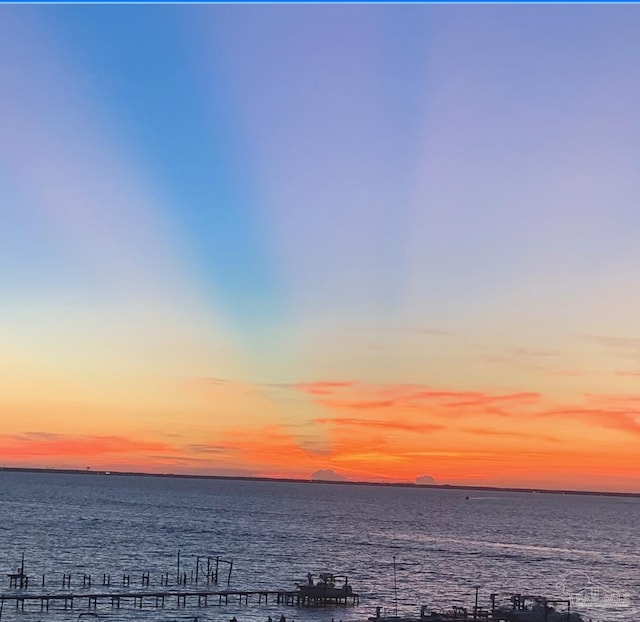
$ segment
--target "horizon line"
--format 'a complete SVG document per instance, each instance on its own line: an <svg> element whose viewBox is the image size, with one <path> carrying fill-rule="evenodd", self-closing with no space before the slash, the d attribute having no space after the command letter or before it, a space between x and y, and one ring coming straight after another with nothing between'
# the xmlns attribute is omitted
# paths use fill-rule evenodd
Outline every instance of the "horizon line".
<svg viewBox="0 0 640 622"><path fill-rule="evenodd" d="M119 476L124 477L143 477L228 480L237 481L259 481L281 483L322 484L398 487L405 488L459 490L492 491L565 495L628 497L640 498L640 492L602 491L592 490L556 489L524 487L492 486L466 485L440 483L420 484L413 482L383 482L315 479L237 475L192 474L168 473L155 473L131 471L122 471L62 468L28 467L18 467L0 466L0 471L42 473Z"/></svg>

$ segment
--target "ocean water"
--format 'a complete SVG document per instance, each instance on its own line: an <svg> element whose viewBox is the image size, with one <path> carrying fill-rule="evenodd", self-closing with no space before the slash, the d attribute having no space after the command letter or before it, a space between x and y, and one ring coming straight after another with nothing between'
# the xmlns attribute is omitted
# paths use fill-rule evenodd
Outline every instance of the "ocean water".
<svg viewBox="0 0 640 622"><path fill-rule="evenodd" d="M177 551L181 553L181 568L189 574L195 570L197 555L233 560L230 589L292 589L310 573L329 571L347 575L361 602L356 606L310 609L251 601L220 606L176 608L173 600L163 609L112 609L105 603L96 613L104 620L163 622L173 621L228 622L234 615L239 622L261 622L284 614L289 622L363 622L381 605L383 613L418 616L421 604L434 609L473 604L477 585L480 605L488 606L491 592L511 592L573 598L573 608L595 622L628 622L640 620L640 498L451 490L323 484L15 472L0 471L0 593L10 594L8 574L18 568L23 551L32 592L61 592L63 572L72 575L72 592L83 593L82 574L91 574L96 590L106 572L116 586L125 572L131 576L131 588L140 589L142 572L150 572L150 589L158 588L164 572L175 582ZM77 620L86 607L84 598L73 611L40 612L35 603L22 612L6 601L0 620L29 622ZM227 563L220 565L220 589L226 588ZM40 587L42 574L46 576L45 588Z"/></svg>

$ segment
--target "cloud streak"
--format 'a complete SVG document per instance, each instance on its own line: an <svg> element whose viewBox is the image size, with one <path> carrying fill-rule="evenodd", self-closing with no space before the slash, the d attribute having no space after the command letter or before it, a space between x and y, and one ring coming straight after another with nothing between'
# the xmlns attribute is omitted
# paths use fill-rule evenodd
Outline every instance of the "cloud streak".
<svg viewBox="0 0 640 622"><path fill-rule="evenodd" d="M337 418L319 418L315 420L316 423L347 428L382 429L380 430L422 433L428 433L444 429L446 426L425 422L415 422L392 420L383 420L364 418L335 417Z"/></svg>
<svg viewBox="0 0 640 622"><path fill-rule="evenodd" d="M640 409L628 410L608 409L604 408L572 406L554 408L538 413L542 417L562 418L577 423L587 424L594 427L620 431L630 434L631 436L640 438Z"/></svg>
<svg viewBox="0 0 640 622"><path fill-rule="evenodd" d="M492 410L496 412L502 407L516 408L529 406L536 403L542 398L538 392L489 393L480 391L438 389L424 385L406 384L384 385L374 385L352 382L324 382L298 384L297 389L312 397L316 403L331 409L370 410L445 409L450 412L458 409L462 415L465 411Z"/></svg>
<svg viewBox="0 0 640 622"><path fill-rule="evenodd" d="M461 427L460 430L474 435L481 436L496 437L517 440L528 440L526 439L545 441L545 442L558 443L559 438L548 435L544 435L519 431L507 431L498 429L483 427Z"/></svg>
<svg viewBox="0 0 640 622"><path fill-rule="evenodd" d="M9 460L26 460L34 458L51 458L70 459L97 456L103 458L107 456L146 454L173 449L171 445L161 442L134 439L118 436L68 435L43 432L28 432L18 435L0 435L0 455Z"/></svg>

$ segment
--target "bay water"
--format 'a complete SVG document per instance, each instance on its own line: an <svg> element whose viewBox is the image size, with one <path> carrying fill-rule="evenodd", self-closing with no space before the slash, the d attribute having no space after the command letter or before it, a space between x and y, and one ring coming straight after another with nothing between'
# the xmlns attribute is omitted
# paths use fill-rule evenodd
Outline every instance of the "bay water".
<svg viewBox="0 0 640 622"><path fill-rule="evenodd" d="M292 590L310 574L329 571L347 576L361 603L346 607L300 608L250 599L248 603L197 607L194 600L184 609L169 598L164 609L153 607L112 609L105 599L96 614L106 620L227 622L234 617L240 622L262 622L285 615L288 622L365 622L380 605L383 614L418 617L421 604L434 609L474 605L476 586L480 605L489 606L489 593L513 592L572 599L572 607L588 619L605 622L640 621L640 497L597 496L299 482L282 482L87 474L0 471L0 594L13 594L7 575L17 570L25 554L25 572L30 578L29 593L61 593L63 573L72 575L71 593L102 591L103 574L111 574L112 590L121 589L123 573L130 575L131 589L140 590L142 573L149 572L151 590L160 589L161 576L166 573L175 586L178 550L182 572L195 575L196 557L221 557L218 589L227 589L229 561L233 561L229 590ZM36 622L77 620L87 606L84 598L77 602L74 611L41 612L38 604L27 604L24 613L8 600L3 606L2 621ZM186 585L189 590L204 589L201 561L200 583ZM82 588L82 575L92 575L92 588Z"/></svg>

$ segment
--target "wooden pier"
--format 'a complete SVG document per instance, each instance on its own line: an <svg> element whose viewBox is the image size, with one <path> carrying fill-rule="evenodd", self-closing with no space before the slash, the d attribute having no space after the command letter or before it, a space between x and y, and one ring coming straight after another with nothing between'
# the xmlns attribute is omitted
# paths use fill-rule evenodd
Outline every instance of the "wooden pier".
<svg viewBox="0 0 640 622"><path fill-rule="evenodd" d="M178 550L175 571L163 573L152 582L149 570L133 575L128 573L110 574L62 573L62 578L42 575L29 577L26 572L24 554L16 572L8 573L9 590L0 594L0 621L3 610L13 609L17 611L66 611L78 608L90 610L109 608L118 609L126 607L133 609L195 606L200 607L234 604L249 604L250 600L259 605L273 603L292 606L322 607L332 605L359 604L359 595L352 592L351 586L344 585L344 589L335 589L333 583L322 589L309 591L306 585L293 590L258 590L230 589L233 561L224 559L219 556L196 556L194 568L186 571L184 562ZM226 589L218 586L219 580L226 583ZM221 568L226 566L224 574Z"/></svg>
<svg viewBox="0 0 640 622"><path fill-rule="evenodd" d="M191 606L203 607L215 605L228 605L229 603L246 604L257 599L257 604L273 602L281 605L322 607L332 605L358 604L360 595L354 593L337 596L323 596L311 597L301 594L296 590L176 590L149 590L128 591L119 590L94 592L90 591L84 592L37 593L15 592L0 594L0 612L7 605L14 605L16 611L30 611L71 610L80 607L90 610L107 607L118 609L127 606L135 609L152 608L162 608L173 603L177 608Z"/></svg>

